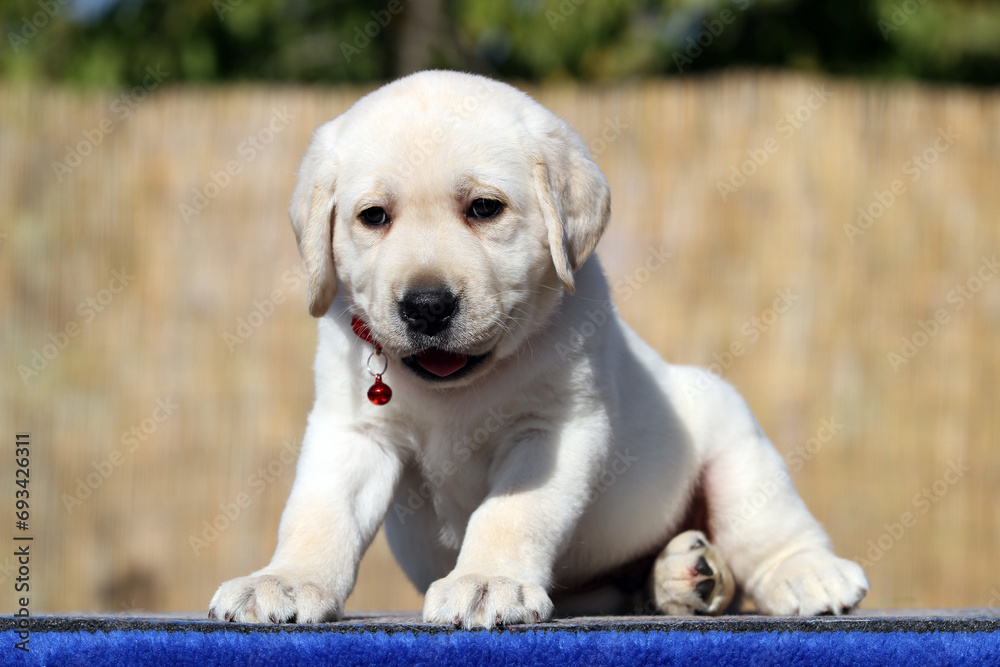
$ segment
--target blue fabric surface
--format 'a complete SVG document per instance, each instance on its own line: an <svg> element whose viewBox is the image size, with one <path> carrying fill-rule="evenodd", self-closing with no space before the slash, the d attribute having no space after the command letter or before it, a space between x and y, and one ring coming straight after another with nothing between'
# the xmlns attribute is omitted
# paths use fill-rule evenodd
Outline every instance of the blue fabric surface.
<svg viewBox="0 0 1000 667"><path fill-rule="evenodd" d="M1000 631L975 632L925 631L758 631L596 630L554 629L489 632L363 631L340 632L215 630L196 629L78 630L31 632L28 653L13 648L19 636L9 628L0 633L0 665L189 665L193 666L236 665L376 665L393 664L444 667L448 665L541 665L564 664L610 665L681 665L685 667L743 665L887 665L902 666L947 665L1000 665Z"/></svg>

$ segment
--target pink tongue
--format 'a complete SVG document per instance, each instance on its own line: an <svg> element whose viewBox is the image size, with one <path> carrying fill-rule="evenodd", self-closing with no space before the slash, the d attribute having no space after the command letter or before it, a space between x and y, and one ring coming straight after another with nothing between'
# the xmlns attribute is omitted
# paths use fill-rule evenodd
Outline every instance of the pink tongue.
<svg viewBox="0 0 1000 667"><path fill-rule="evenodd" d="M430 348L417 354L417 360L420 366L429 372L440 377L445 377L464 367L467 362L467 356L463 354L449 352L435 348Z"/></svg>

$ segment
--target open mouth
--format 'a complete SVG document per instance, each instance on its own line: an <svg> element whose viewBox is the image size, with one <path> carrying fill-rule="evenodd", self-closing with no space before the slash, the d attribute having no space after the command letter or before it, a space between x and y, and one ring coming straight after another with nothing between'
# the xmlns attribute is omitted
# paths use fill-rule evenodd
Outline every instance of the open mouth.
<svg viewBox="0 0 1000 667"><path fill-rule="evenodd" d="M489 356L489 352L479 355L468 355L452 352L432 347L415 354L402 358L402 362L411 370L425 380L435 381L459 379L469 374L482 362Z"/></svg>

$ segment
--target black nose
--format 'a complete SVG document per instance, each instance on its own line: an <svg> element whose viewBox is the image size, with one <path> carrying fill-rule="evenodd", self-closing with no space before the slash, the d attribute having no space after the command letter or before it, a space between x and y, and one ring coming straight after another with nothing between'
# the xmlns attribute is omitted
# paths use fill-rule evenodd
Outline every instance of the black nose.
<svg viewBox="0 0 1000 667"><path fill-rule="evenodd" d="M454 314L457 309L458 299L449 289L423 289L407 292L399 303L400 315L411 332L433 337L448 327Z"/></svg>

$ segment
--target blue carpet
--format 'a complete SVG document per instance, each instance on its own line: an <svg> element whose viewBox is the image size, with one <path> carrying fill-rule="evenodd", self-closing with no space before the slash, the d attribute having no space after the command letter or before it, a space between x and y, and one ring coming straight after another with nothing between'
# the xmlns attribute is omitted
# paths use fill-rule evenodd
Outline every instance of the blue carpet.
<svg viewBox="0 0 1000 667"><path fill-rule="evenodd" d="M30 619L27 653L14 647L21 640L16 618L0 617L0 665L92 666L109 665L187 665L203 667L218 665L423 665L434 667L453 665L682 665L686 667L744 665L880 665L903 666L948 665L1000 665L1000 618L985 613L921 612L919 616L855 616L843 618L777 619L751 616L710 619L627 617L572 619L495 631L462 631L423 624L410 617L353 618L339 623L308 626L253 626L174 618L41 617Z"/></svg>

